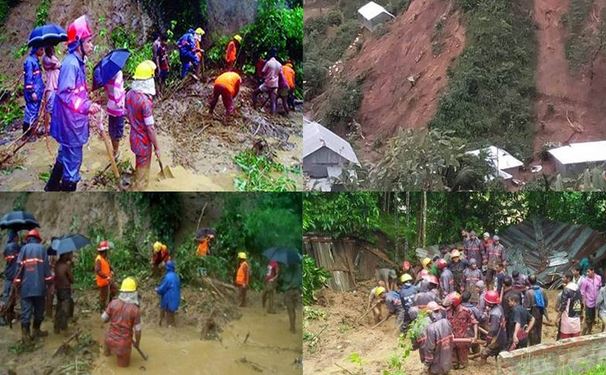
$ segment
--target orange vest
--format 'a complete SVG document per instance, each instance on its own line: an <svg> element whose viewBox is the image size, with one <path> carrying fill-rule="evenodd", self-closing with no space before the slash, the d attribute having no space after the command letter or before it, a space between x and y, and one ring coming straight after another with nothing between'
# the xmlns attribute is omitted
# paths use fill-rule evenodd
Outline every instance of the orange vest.
<svg viewBox="0 0 606 375"><path fill-rule="evenodd" d="M195 45L196 49L201 49L201 42L197 40L195 40ZM203 56L203 55L201 51L199 51L195 53L199 58L201 63Z"/></svg>
<svg viewBox="0 0 606 375"><path fill-rule="evenodd" d="M226 72L217 77L215 81L215 85L219 85L225 87L230 93L233 99L238 93L241 81L240 77L237 73L233 72Z"/></svg>
<svg viewBox="0 0 606 375"><path fill-rule="evenodd" d="M102 275L107 277L108 278L104 278L96 274L96 283L98 287L103 287L108 285L110 281L109 279L111 271L109 261L101 256L102 255L97 255L96 259L95 260L95 264L100 261L100 272Z"/></svg>
<svg viewBox="0 0 606 375"><path fill-rule="evenodd" d="M283 68L283 74L286 80L288 85L291 90L295 88L295 71L290 66L284 65Z"/></svg>
<svg viewBox="0 0 606 375"><path fill-rule="evenodd" d="M240 264L240 265L237 271L236 278L236 285L241 286L248 285L249 278L248 265L246 261L245 261Z"/></svg>
<svg viewBox="0 0 606 375"><path fill-rule="evenodd" d="M209 242L207 238L204 238L203 240L199 242L197 249L197 255L200 256L206 256L208 252L209 246Z"/></svg>
<svg viewBox="0 0 606 375"><path fill-rule="evenodd" d="M234 41L230 41L227 46L225 60L226 58L227 63L231 63L236 61L236 46Z"/></svg>

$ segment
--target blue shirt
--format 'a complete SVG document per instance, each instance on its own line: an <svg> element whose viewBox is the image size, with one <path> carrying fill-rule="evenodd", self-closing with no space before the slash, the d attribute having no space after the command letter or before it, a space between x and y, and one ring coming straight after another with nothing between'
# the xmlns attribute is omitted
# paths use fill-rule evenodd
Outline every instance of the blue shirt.
<svg viewBox="0 0 606 375"><path fill-rule="evenodd" d="M174 272L174 266L167 265L167 271L156 291L161 297L160 305L162 309L174 312L178 310L180 303L180 279L176 272Z"/></svg>
<svg viewBox="0 0 606 375"><path fill-rule="evenodd" d="M46 291L46 282L52 281L53 277L50 270L50 267L45 247L36 241L30 239L28 243L23 246L19 255L17 262L20 268L15 278L21 282L21 288L20 293L22 298L44 296Z"/></svg>
<svg viewBox="0 0 606 375"><path fill-rule="evenodd" d="M25 60L24 63L24 95L27 102L33 101L32 94L36 93L38 100L36 101L41 101L43 96L45 86L43 81L40 63L36 55L34 50L32 50Z"/></svg>

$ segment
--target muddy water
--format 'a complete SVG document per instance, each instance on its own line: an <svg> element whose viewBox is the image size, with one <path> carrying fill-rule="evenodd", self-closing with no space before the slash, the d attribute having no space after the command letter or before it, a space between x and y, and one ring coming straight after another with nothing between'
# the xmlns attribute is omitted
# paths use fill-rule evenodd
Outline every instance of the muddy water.
<svg viewBox="0 0 606 375"><path fill-rule="evenodd" d="M299 328L296 334L288 333L288 319L285 312L274 315L267 315L258 307L243 308L243 318L230 323L221 334L222 342L200 340L200 333L191 327L181 327L173 328L159 327L151 322L145 322L142 335L141 348L150 358L145 362L133 348L130 367L126 369L116 367L116 357L105 357L101 355L94 364L93 374L124 374L131 373L135 370L144 370L148 373L159 374L256 374L261 372L267 374L302 374L302 369L294 364L296 358L301 356L301 332ZM103 337L103 330L97 325L93 330L94 337ZM250 334L244 345L246 334Z"/></svg>

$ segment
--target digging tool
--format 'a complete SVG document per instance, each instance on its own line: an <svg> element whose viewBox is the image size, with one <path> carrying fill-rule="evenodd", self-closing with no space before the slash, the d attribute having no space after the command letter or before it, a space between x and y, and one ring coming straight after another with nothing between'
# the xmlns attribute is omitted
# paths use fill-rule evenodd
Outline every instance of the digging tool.
<svg viewBox="0 0 606 375"><path fill-rule="evenodd" d="M379 301L372 306L363 314L356 320L356 324L358 324L360 321L362 319L370 312L381 303L383 302Z"/></svg>
<svg viewBox="0 0 606 375"><path fill-rule="evenodd" d="M159 157L157 158L160 168L160 173L157 175L161 178L159 179L173 179L175 178L170 167L164 167L162 162L160 158Z"/></svg>
<svg viewBox="0 0 606 375"><path fill-rule="evenodd" d="M69 348L69 343L73 340L79 337L79 336L81 332L79 328L76 332L75 332L58 347L52 356L54 357L58 355L59 353L66 352Z"/></svg>
<svg viewBox="0 0 606 375"><path fill-rule="evenodd" d="M371 329L375 329L376 328L385 322L391 317L393 316L393 314L389 314L388 316L381 321L372 327L371 328Z"/></svg>
<svg viewBox="0 0 606 375"><path fill-rule="evenodd" d="M132 344L144 360L146 361L148 360L148 356L136 345L134 341L133 340Z"/></svg>
<svg viewBox="0 0 606 375"><path fill-rule="evenodd" d="M112 169L115 176L118 180L119 182L120 177L120 173L117 167L115 159L113 153L113 147L110 140L106 130L101 130L101 135L105 144L105 146L108 156L109 157Z"/></svg>

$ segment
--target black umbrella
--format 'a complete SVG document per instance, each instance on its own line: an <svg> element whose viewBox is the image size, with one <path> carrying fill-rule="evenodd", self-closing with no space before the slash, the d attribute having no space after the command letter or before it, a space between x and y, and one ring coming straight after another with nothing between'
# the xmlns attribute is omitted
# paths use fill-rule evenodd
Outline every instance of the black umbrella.
<svg viewBox="0 0 606 375"><path fill-rule="evenodd" d="M274 260L280 263L288 265L294 264L298 264L301 262L302 256L295 250L287 248L278 247L274 247L268 249L263 252L263 255L270 260Z"/></svg>
<svg viewBox="0 0 606 375"><path fill-rule="evenodd" d="M201 228L197 231L196 236L196 240L200 241L201 240L205 237L209 235L211 235L216 236L216 232L215 229L211 228Z"/></svg>
<svg viewBox="0 0 606 375"><path fill-rule="evenodd" d="M27 212L23 211L13 211L4 215L0 221L0 229L12 229L16 231L25 230L30 230L40 226L39 224L33 215Z"/></svg>
<svg viewBox="0 0 606 375"><path fill-rule="evenodd" d="M51 248L57 252L57 256L65 253L74 252L90 244L90 240L84 236L79 234L74 234L70 235L66 235L53 240L51 244Z"/></svg>

